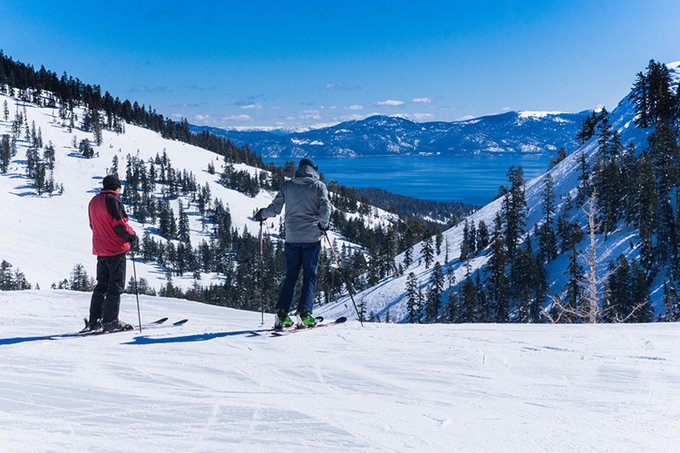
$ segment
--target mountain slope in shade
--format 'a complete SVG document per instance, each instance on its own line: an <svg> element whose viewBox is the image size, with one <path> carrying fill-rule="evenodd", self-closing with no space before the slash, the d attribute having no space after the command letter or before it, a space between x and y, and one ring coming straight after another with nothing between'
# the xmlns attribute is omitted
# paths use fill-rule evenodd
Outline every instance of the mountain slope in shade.
<svg viewBox="0 0 680 453"><path fill-rule="evenodd" d="M373 116L363 120L346 122L330 127L301 132L283 134L260 131L236 131L200 126L190 126L195 132L207 129L212 133L226 137L239 146L247 144L256 152L267 158L297 158L305 156L322 157L356 157L361 156L438 154L442 155L488 153L553 153L563 146L569 153L578 147L575 137L589 111L576 113L540 112L510 112L462 121L417 123L401 117L385 116Z"/></svg>

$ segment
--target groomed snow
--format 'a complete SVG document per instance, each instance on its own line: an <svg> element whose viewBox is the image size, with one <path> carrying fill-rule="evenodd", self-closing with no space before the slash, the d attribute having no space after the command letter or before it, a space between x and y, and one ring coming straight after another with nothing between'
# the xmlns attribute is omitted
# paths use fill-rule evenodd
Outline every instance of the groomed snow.
<svg viewBox="0 0 680 453"><path fill-rule="evenodd" d="M0 292L0 352L3 356L0 377L0 429L3 452L135 451L144 452L263 452L272 451L377 452L388 451L607 452L677 452L677 434L680 427L680 324L619 325L442 325L348 324L277 338L246 336L250 329L260 329L260 314L171 299L141 297L144 320L191 318L185 326L171 329L49 341L35 337L78 330L89 303L88 293L46 291ZM131 321L137 319L134 296L123 295L121 319Z"/></svg>

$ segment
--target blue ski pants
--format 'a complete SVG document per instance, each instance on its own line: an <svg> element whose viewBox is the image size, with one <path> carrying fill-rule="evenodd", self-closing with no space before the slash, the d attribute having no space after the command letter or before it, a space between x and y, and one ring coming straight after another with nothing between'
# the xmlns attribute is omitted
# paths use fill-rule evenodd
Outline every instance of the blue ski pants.
<svg viewBox="0 0 680 453"><path fill-rule="evenodd" d="M299 273L301 268L303 269L303 282L300 300L298 306L298 313L302 313L306 311L312 312L317 278L317 269L321 248L321 241L312 243L292 243L286 242L284 250L286 266L286 275L277 301L276 308L277 312L283 308L288 313L292 302Z"/></svg>

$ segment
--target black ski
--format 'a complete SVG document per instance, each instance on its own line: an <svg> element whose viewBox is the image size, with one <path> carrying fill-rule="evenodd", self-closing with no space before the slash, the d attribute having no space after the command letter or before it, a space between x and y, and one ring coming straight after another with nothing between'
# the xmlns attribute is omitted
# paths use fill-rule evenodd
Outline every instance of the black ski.
<svg viewBox="0 0 680 453"><path fill-rule="evenodd" d="M43 337L44 339L53 340L65 338L87 337L113 334L125 332L139 331L139 326L133 326L132 329L112 331L110 332L105 331L95 332L83 332L63 334L51 335ZM153 330L161 328L167 328L181 326L189 320L185 319L168 324L164 323L169 319L166 317L152 322L143 324L142 326L142 330Z"/></svg>
<svg viewBox="0 0 680 453"><path fill-rule="evenodd" d="M275 328L258 330L254 330L250 331L248 336L259 336L265 334L272 334L278 332L284 332L292 330L299 328L294 324L294 325L288 327L280 328ZM318 326L325 319L321 316L316 316L315 319Z"/></svg>
<svg viewBox="0 0 680 453"><path fill-rule="evenodd" d="M312 327L299 327L297 326L291 329L284 331L275 331L270 333L270 336L275 337L285 336L296 333L308 331L320 328L332 326L342 324L346 322L346 317L340 317L334 321L325 323L321 323L316 325Z"/></svg>

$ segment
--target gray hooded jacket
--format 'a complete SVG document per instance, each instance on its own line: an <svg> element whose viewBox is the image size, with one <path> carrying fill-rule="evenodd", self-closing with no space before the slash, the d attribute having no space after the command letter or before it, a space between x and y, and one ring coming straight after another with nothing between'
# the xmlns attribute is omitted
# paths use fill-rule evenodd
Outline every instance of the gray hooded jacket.
<svg viewBox="0 0 680 453"><path fill-rule="evenodd" d="M285 218L285 226L286 242L297 243L313 243L321 240L322 233L318 226L320 224L327 229L330 218L331 206L328 196L327 188L324 183L320 181L319 176L315 169L308 165L304 165L297 170L294 178L285 182L277 195L270 205L262 210L262 218L273 217L281 213L284 203L286 207Z"/></svg>

